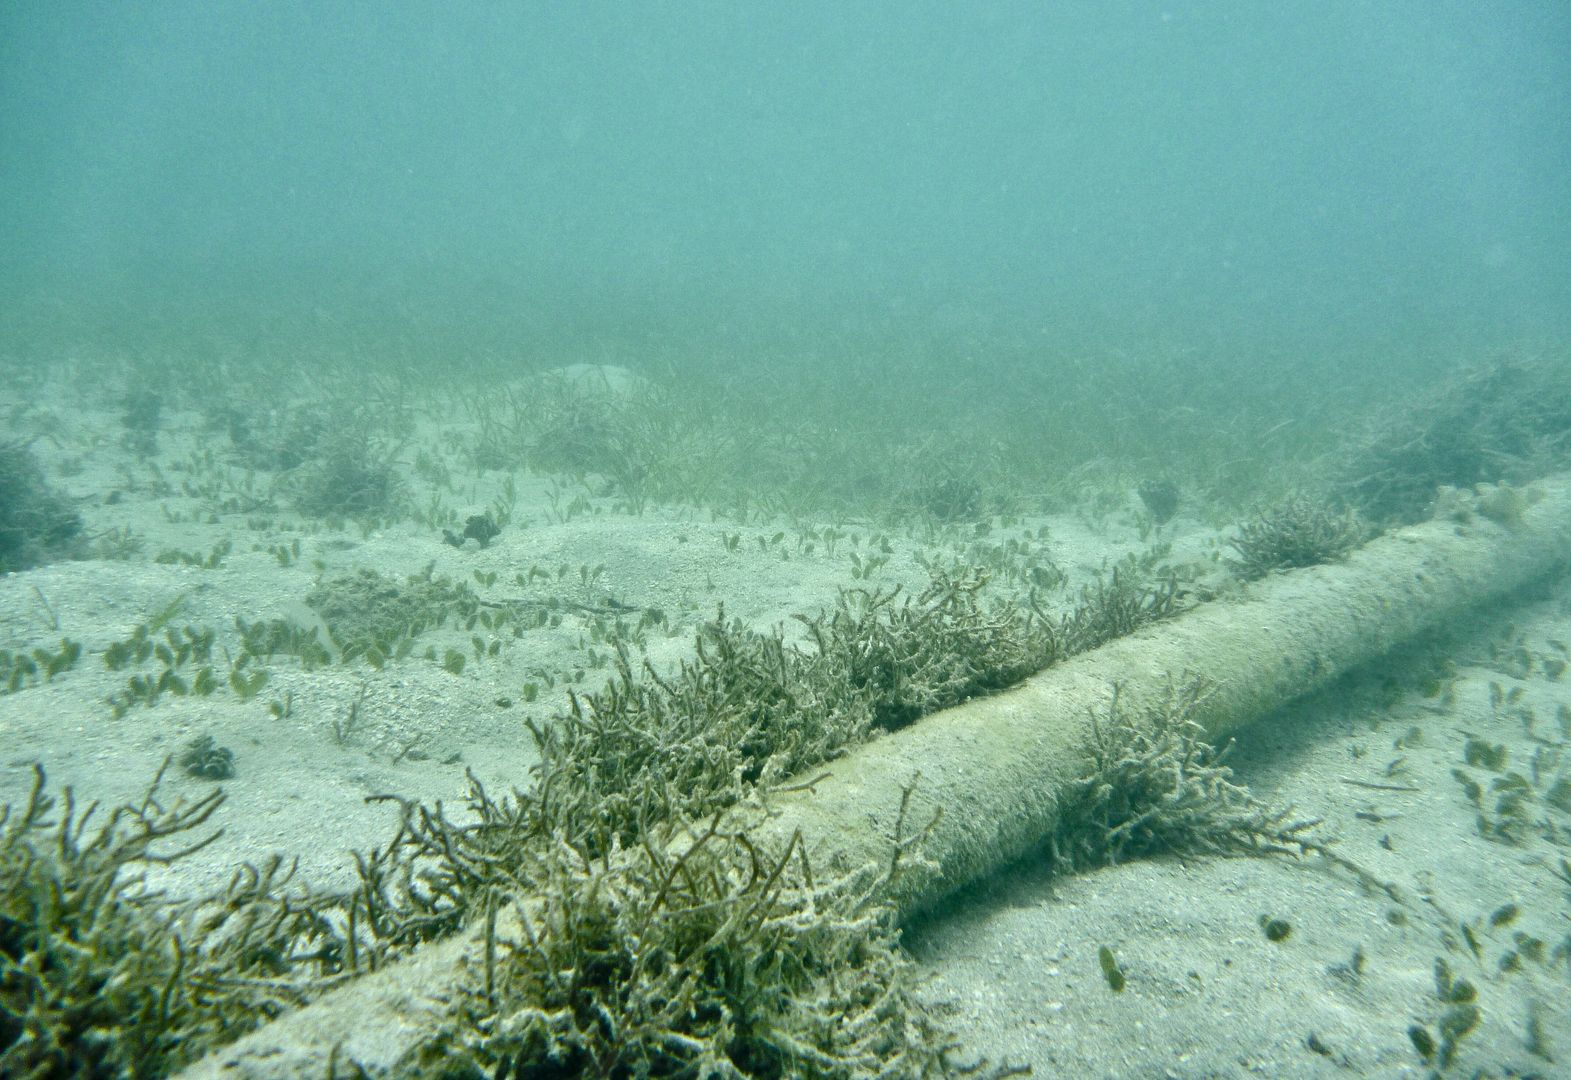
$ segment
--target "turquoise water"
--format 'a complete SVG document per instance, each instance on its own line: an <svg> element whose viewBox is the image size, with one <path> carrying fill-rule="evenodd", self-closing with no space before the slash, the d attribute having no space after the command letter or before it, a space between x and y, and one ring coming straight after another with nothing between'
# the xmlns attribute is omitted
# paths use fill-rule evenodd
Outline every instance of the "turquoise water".
<svg viewBox="0 0 1571 1080"><path fill-rule="evenodd" d="M12 331L52 319L120 326L155 320L178 340L187 321L218 320L242 340L331 335L348 326L418 339L438 352L576 345L624 356L658 343L674 351L937 347L958 364L995 345L1175 345L1225 353L1404 347L1456 351L1562 341L1571 304L1571 12L1561 3L929 3L386 4L74 2L6 5L0 20L0 219Z"/></svg>

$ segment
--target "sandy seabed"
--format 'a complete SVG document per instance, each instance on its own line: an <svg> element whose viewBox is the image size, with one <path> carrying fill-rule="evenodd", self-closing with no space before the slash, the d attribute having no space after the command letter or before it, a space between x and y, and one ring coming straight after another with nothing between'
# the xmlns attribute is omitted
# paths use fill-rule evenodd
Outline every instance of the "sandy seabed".
<svg viewBox="0 0 1571 1080"><path fill-rule="evenodd" d="M138 490L135 462L109 438L115 418L77 411L36 451L52 482L78 499L89 533L129 528L145 545L133 559L60 562L0 578L0 648L29 651L68 638L83 645L81 662L52 680L0 695L0 799L23 799L40 762L52 785L110 805L138 798L163 760L203 734L235 755L216 843L164 872L174 893L222 887L237 864L280 852L299 859L302 879L327 887L351 880L350 851L384 843L396 824L397 806L366 799L385 794L458 805L470 770L492 790L527 784L534 753L522 719L546 720L563 705L566 686L595 690L606 680L609 647L593 640L592 609L607 599L665 614L644 648L657 668L691 656L693 630L723 603L727 615L764 630L832 606L836 589L853 585L849 542L834 552L796 542L804 523L727 523L704 511L654 508L634 517L589 494L583 512L563 519L557 481L518 475L514 523L486 549L450 547L436 530L412 523L331 530L282 514L261 525L237 515L209 521L195 499ZM1563 677L1571 633L1571 583L1561 580L1415 654L1391 657L1243 732L1230 762L1257 796L1320 819L1342 855L1396 888L1398 898L1316 858L1159 859L1065 877L1028 864L982 885L906 934L931 1000L944 1003L970 1054L1033 1066L1038 1077L1429 1076L1409 1034L1415 1024L1433 1031L1447 1006L1436 993L1437 961L1476 986L1483 1020L1461 1043L1446 1076L1571 1076L1571 814L1551 796L1557 779L1571 777L1571 680ZM103 651L178 599L171 627L214 627L216 656L237 648L236 619L312 619L304 598L320 578L369 568L399 578L430 566L496 600L555 597L570 602L561 619L476 657L470 630L450 625L421 637L418 652L379 671L361 661L309 671L280 656L259 695L166 696L116 717L110 702L133 672L108 670ZM1130 514L1095 522L1072 516L1024 520L1075 585L1141 544ZM873 583L921 586L927 538L889 534L893 553ZM1181 516L1165 530L1174 559L1207 559L1218 547L1215 533ZM1501 836L1496 804L1516 774L1531 786L1518 825ZM483 510L499 490L501 474L486 474L447 496L455 506ZM201 442L196 420L174 417L164 437L164 457ZM227 539L231 549L214 568L152 561L165 550L204 554ZM201 798L213 785L172 768L163 796ZM428 645L469 654L457 675L422 655ZM1499 768L1468 762L1468 742L1505 748ZM1103 945L1115 955L1126 985L1115 993L1098 960ZM1261 926L1274 918L1290 931L1273 941ZM1468 799L1466 780L1480 785L1484 814ZM853 522L838 525L862 538L878 530ZM298 539L299 558L278 555Z"/></svg>

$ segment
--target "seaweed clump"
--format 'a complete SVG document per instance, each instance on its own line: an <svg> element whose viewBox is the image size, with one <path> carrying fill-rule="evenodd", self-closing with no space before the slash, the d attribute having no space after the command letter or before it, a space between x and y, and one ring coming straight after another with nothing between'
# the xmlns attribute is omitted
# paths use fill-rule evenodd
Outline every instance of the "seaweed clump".
<svg viewBox="0 0 1571 1080"><path fill-rule="evenodd" d="M1255 580L1275 571L1307 567L1337 561L1364 542L1365 530L1357 515L1351 511L1337 511L1322 503L1299 495L1261 514L1253 521L1240 524L1238 535L1229 541L1239 557L1232 562L1233 569L1245 580Z"/></svg>
<svg viewBox="0 0 1571 1080"><path fill-rule="evenodd" d="M893 909L881 899L892 876L920 869L920 860L906 858L919 836L895 838L889 863L847 873L813 872L797 838L782 851L761 850L741 828L724 828L716 821L683 842L662 829L635 846L598 857L560 838L532 846L506 868L514 895L534 894L486 926L486 962L473 971L454 1013L456 1031L444 1065L509 1079L541 1076L938 1077L976 1072L951 1061L952 1041L933 1013L916 999L909 961L900 953Z"/></svg>
<svg viewBox="0 0 1571 1080"><path fill-rule="evenodd" d="M931 712L1007 687L1037 671L1171 613L1177 605L1172 581L1151 587L1115 570L1111 578L1085 590L1073 612L1054 618L1029 605L986 606L981 596L987 577L979 573L937 573L919 596L900 598L898 590L845 590L832 612L804 621L812 648L788 646L779 631L765 636L719 617L700 633L697 660L664 677L646 666L640 676L620 649L614 678L601 693L571 696L569 713L549 728L533 728L544 770L533 813L544 819L572 822L569 832L593 837L592 851L633 842L647 821L699 819L848 751L879 730L895 730Z"/></svg>
<svg viewBox="0 0 1571 1080"><path fill-rule="evenodd" d="M1142 504L1154 524L1160 526L1170 521L1176 515L1180 502L1180 490L1171 480L1149 478L1140 482L1137 487L1137 492Z"/></svg>
<svg viewBox="0 0 1571 1080"><path fill-rule="evenodd" d="M1070 656L1087 651L1174 613L1178 607L1177 580L1171 576L1150 584L1126 566L1115 566L1112 573L1083 588L1073 609L1056 617L1041 610L1033 595L1025 605L984 605L981 595L989 580L982 571L935 572L921 595L896 603L900 590L843 590L832 614L805 620L820 657L826 661L828 683L849 685L866 698L874 726L887 731L899 729L928 714L978 696L1000 691Z"/></svg>
<svg viewBox="0 0 1571 1080"><path fill-rule="evenodd" d="M97 804L79 809L67 787L58 813L39 766L27 804L0 813L0 1076L142 1077L164 1075L219 1044L308 999L307 974L319 976L339 971L339 940L309 897L281 895L289 876L277 859L261 869L245 866L222 894L189 904L173 904L147 884L139 870L187 857L217 839L216 831L172 851L160 847L202 828L224 800L221 792L166 808L156 799L162 768L140 803L120 807L90 833Z"/></svg>
<svg viewBox="0 0 1571 1080"><path fill-rule="evenodd" d="M850 686L864 699L873 724L881 730L896 730L927 714L979 695L1004 689L1057 659L1056 642L1040 630L1033 613L1008 609L988 611L979 598L988 578L975 571L958 575L936 574L920 595L896 604L900 589L842 591L833 612L810 620L801 616L827 669L825 682Z"/></svg>
<svg viewBox="0 0 1571 1080"><path fill-rule="evenodd" d="M320 453L320 449L339 422L332 409L319 405L295 405L257 411L245 406L229 404L217 409L209 418L210 428L225 431L241 460L250 468L283 472L297 469Z"/></svg>
<svg viewBox="0 0 1571 1080"><path fill-rule="evenodd" d="M312 431L309 453L291 470L290 485L297 510L304 515L331 519L345 517L372 517L396 512L406 492L394 466L398 447L377 434L371 415L344 409L330 416L326 430Z"/></svg>
<svg viewBox="0 0 1571 1080"><path fill-rule="evenodd" d="M515 440L521 443L530 468L538 472L569 474L579 478L596 473L620 493L634 512L640 512L653 492L675 493L669 485L660 482L660 475L670 471L673 463L691 464L694 448L683 445L688 436L672 427L669 403L661 392L628 370L607 366L577 366L546 374L539 384L527 418Z"/></svg>
<svg viewBox="0 0 1571 1080"><path fill-rule="evenodd" d="M150 457L157 451L158 435L162 421L163 398L156 390L145 387L129 391L123 403L122 421L125 431L122 444L140 457Z"/></svg>
<svg viewBox="0 0 1571 1080"><path fill-rule="evenodd" d="M724 618L724 613L700 633L697 660L664 677L645 667L640 679L623 648L618 650L615 679L598 693L571 696L569 712L550 727L530 726L540 752L542 780L529 800L529 813L535 820L554 822L595 854L635 843L650 822L699 819L741 801L752 789L774 785L865 740L873 725L872 702L850 684L829 679L824 659L786 645L779 633L760 635Z"/></svg>
<svg viewBox="0 0 1571 1080"><path fill-rule="evenodd" d="M425 573L410 576L402 583L369 569L322 580L304 600L324 621L333 640L342 651L344 659L363 654L392 655L400 643L410 641L456 612L472 610L478 604L471 590L461 583L454 585L445 578L431 576L430 568Z"/></svg>
<svg viewBox="0 0 1571 1080"><path fill-rule="evenodd" d="M1470 488L1479 484L1524 483L1571 462L1571 372L1564 362L1516 360L1496 362L1456 378L1402 416L1372 432L1341 464L1337 493L1367 519L1381 525L1411 523L1426 519L1439 487Z"/></svg>
<svg viewBox="0 0 1571 1080"><path fill-rule="evenodd" d="M1224 762L1226 750L1218 751L1208 743L1194 713L1211 690L1201 681L1170 687L1165 699L1143 716L1134 716L1120 704L1117 686L1105 716L1090 715L1089 771L1065 791L1058 826L1049 843L1049 859L1061 870L1080 870L1168 852L1199 854L1299 854L1322 847L1307 835L1317 822L1293 819L1291 809L1279 810L1263 804L1231 779L1231 770Z"/></svg>
<svg viewBox="0 0 1571 1080"><path fill-rule="evenodd" d="M0 573L22 570L74 553L81 536L82 522L67 500L49 487L26 441L17 440L0 444Z"/></svg>
<svg viewBox="0 0 1571 1080"><path fill-rule="evenodd" d="M590 828L582 803L521 794L494 800L472 775L468 811L458 825L440 810L403 800L403 826L392 845L359 859L362 886L351 902L351 919L378 939L362 955L399 950L471 925L484 933L482 957L469 967L445 1024L419 1051L431 1074L517 1078L670 1076L916 1078L977 1075L985 1069L953 1060L954 1040L936 1012L917 998L909 962L899 949L896 913L885 897L894 878L931 869L919 854L926 833L908 831L902 804L886 862L858 868L814 868L796 836L781 851L759 845L748 836L755 809L720 815L685 831L680 820L633 822L627 842ZM538 787L547 791L561 786L564 761L545 762ZM993 1078L1013 1073L1008 1067L985 1071Z"/></svg>
<svg viewBox="0 0 1571 1080"><path fill-rule="evenodd" d="M461 533L448 529L442 529L444 541L451 546L461 549L468 539L475 539L482 549L488 547L490 541L501 533L502 528L490 511L482 514L469 516Z"/></svg>
<svg viewBox="0 0 1571 1080"><path fill-rule="evenodd" d="M947 476L920 482L907 492L904 501L912 509L940 523L950 523L975 520L982 517L983 493L981 485L971 477Z"/></svg>
<svg viewBox="0 0 1571 1080"><path fill-rule="evenodd" d="M234 754L229 748L218 746L211 734L204 734L191 740L182 751L179 762L184 770L190 775L201 779L216 780L228 779L234 777Z"/></svg>

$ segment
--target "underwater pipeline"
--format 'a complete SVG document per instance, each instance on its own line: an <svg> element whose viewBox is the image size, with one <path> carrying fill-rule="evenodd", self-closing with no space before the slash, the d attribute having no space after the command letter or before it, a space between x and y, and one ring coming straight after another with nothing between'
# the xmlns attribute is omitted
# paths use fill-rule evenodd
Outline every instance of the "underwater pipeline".
<svg viewBox="0 0 1571 1080"><path fill-rule="evenodd" d="M904 790L911 789L907 820L918 827L937 816L922 852L942 867L936 875L896 875L892 900L906 916L930 909L952 893L1037 850L1057 823L1058 793L1086 772L1085 750L1091 715L1106 715L1117 687L1121 712L1136 718L1160 706L1174 681L1197 677L1215 685L1193 716L1215 741L1411 639L1443 628L1471 611L1561 571L1571 557L1571 474L1556 474L1520 492L1504 488L1452 500L1444 516L1387 533L1338 563L1279 574L1251 585L1238 597L1214 601L1052 667L1011 690L935 714L817 770L823 779L771 798L774 816L753 830L754 841L782 841L799 830L816 865L851 866L887 861ZM330 1058L377 1076L412 1075L419 1045L438 1030L461 977L484 964L482 931L478 927L447 941L429 944L220 1049L179 1075L194 1078L277 1078L326 1075Z"/></svg>

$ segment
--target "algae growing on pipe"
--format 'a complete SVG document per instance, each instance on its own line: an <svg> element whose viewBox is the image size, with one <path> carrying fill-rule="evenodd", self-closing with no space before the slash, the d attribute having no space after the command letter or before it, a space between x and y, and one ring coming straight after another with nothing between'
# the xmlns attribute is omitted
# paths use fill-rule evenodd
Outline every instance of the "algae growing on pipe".
<svg viewBox="0 0 1571 1080"><path fill-rule="evenodd" d="M1057 824L1059 793L1087 772L1086 748L1091 715L1106 716L1118 687L1120 712L1134 718L1159 710L1173 682L1196 678L1214 687L1192 714L1213 742L1412 639L1560 569L1571 554L1571 475L1558 474L1521 491L1493 488L1459 503L1446 517L1393 531L1355 551L1343 562L1280 574L1252 585L1241 598L1207 604L1063 662L1008 691L935 714L819 770L827 777L810 791L788 792L772 801L778 815L754 832L760 839L801 830L816 864L851 865L886 857L902 790L920 774L910 801L910 819L921 824L941 812L924 849L942 867L937 875L897 882L896 906L907 916L931 908L954 891L1036 850Z"/></svg>
<svg viewBox="0 0 1571 1080"><path fill-rule="evenodd" d="M923 851L943 867L939 875L897 877L896 907L906 915L933 907L954 891L1037 849L1057 824L1060 792L1085 774L1089 717L1107 712L1117 686L1123 712L1136 718L1160 706L1174 680L1198 677L1216 685L1193 715L1217 739L1401 644L1559 569L1571 553L1571 476L1561 474L1532 485L1531 497L1500 488L1454 502L1444 518L1393 532L1355 552L1344 563L1285 573L1250 586L1242 597L1206 605L1062 663L1010 691L944 711L876 741L818 771L825 778L772 799L774 817L753 831L754 840L785 839L800 829L817 866L849 866L886 861L903 791L913 786L908 820L919 827L943 808ZM461 979L484 968L483 931L476 928L370 975L224 1048L185 1072L190 1077L291 1077L327 1074L330 1057L347 1073L355 1063L372 1075L408 1075L418 1068L418 1051L444 1021ZM498 935L516 933L499 918Z"/></svg>

